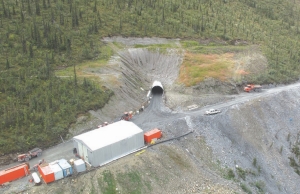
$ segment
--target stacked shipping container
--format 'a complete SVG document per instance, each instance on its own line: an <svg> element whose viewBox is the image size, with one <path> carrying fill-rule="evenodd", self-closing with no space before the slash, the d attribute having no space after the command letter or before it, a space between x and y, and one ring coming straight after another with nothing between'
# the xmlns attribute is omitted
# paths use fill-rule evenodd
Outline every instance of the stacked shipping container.
<svg viewBox="0 0 300 194"><path fill-rule="evenodd" d="M73 174L73 170L71 165L64 159L62 159L48 164L46 163L39 165L38 166L38 170L42 178L46 184L49 183L56 181L54 180L59 180L65 177L69 176ZM23 177L29 174L30 174L29 168L29 164L28 163L24 163L7 169L2 171L0 171L0 185L1 185L7 182L11 182L12 181ZM36 173L32 175L36 184L40 182L36 180L39 178ZM80 162L80 168L83 172L82 168L83 166L84 164L84 171L85 169L85 164L82 160L83 165Z"/></svg>
<svg viewBox="0 0 300 194"><path fill-rule="evenodd" d="M59 180L63 178L73 174L73 171L71 166L65 159L61 159L48 164L43 164L38 167L40 173L45 183L49 183L54 181Z"/></svg>

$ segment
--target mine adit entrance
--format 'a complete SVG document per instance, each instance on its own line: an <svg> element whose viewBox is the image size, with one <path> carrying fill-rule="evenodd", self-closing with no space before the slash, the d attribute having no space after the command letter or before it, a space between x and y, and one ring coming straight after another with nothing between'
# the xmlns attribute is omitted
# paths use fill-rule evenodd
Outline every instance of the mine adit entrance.
<svg viewBox="0 0 300 194"><path fill-rule="evenodd" d="M162 95L164 91L163 88L162 84L160 84L162 83L158 81L154 81L152 86L151 93L154 95Z"/></svg>

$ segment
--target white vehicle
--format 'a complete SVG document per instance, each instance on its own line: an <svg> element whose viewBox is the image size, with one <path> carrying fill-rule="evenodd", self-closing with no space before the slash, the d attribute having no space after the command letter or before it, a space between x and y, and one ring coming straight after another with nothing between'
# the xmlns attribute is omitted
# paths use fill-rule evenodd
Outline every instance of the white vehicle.
<svg viewBox="0 0 300 194"><path fill-rule="evenodd" d="M210 115L217 114L221 112L220 110L212 109L208 110L205 112L205 115Z"/></svg>

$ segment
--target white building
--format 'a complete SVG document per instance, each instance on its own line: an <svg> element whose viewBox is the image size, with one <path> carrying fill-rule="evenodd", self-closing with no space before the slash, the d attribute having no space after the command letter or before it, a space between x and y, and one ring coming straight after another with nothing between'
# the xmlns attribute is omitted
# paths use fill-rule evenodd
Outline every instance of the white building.
<svg viewBox="0 0 300 194"><path fill-rule="evenodd" d="M133 123L128 121L122 120L97 129L84 133L73 138L74 148L76 148L77 152L86 162L90 163L94 167L105 164L128 154L139 149L144 146L143 130Z"/></svg>

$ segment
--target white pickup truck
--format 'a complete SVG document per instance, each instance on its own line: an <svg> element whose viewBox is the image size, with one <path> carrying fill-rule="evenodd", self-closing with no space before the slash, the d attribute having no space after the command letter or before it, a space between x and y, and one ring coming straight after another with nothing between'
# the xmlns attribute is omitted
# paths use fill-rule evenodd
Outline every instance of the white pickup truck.
<svg viewBox="0 0 300 194"><path fill-rule="evenodd" d="M210 109L206 111L205 114L206 115L210 115L217 114L221 112L222 111L214 109Z"/></svg>

